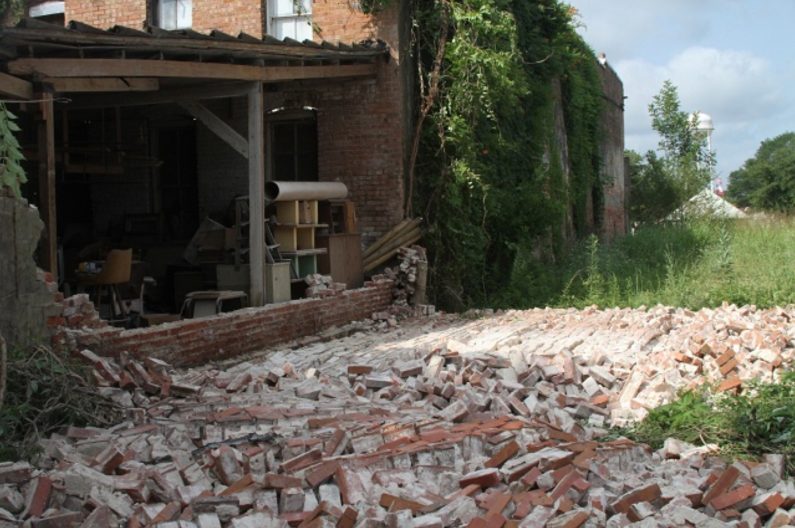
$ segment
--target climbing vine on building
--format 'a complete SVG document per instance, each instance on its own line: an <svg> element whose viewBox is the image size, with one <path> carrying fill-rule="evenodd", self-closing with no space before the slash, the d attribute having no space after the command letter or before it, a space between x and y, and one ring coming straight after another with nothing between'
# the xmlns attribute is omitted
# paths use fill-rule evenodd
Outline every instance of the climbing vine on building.
<svg viewBox="0 0 795 528"><path fill-rule="evenodd" d="M524 260L542 255L552 259L571 235L586 234L599 219L593 216L601 201L598 148L601 89L595 56L574 30L575 14L568 6L556 0L425 0L413 2L413 37L421 95L431 87L440 44L445 46L437 96L421 130L420 147L409 192L407 209L426 219L425 243L429 246L435 302L446 308L459 309L509 300L513 282L523 280ZM564 115L567 171L562 160L561 131L556 131L556 111Z"/></svg>
<svg viewBox="0 0 795 528"><path fill-rule="evenodd" d="M15 135L20 129L16 122L16 116L7 109L6 104L0 101L0 191L7 188L17 197L21 197L21 185L26 182L27 178L21 164L24 158L20 145Z"/></svg>

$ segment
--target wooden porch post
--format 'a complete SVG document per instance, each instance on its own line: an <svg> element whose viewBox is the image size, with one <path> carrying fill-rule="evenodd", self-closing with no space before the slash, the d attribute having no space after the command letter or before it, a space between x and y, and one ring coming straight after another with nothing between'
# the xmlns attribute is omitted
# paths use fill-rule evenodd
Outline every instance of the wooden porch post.
<svg viewBox="0 0 795 528"><path fill-rule="evenodd" d="M265 245L264 184L265 176L264 153L264 120L263 87L262 82L255 82L248 94L248 151L249 173L249 214L250 218L249 235L250 263L250 306L261 306L265 304Z"/></svg>
<svg viewBox="0 0 795 528"><path fill-rule="evenodd" d="M57 283L57 227L55 183L55 152L54 148L55 136L53 94L45 91L41 96L41 119L38 130L39 158L38 169L39 197L39 208L45 227L40 246L42 250L42 265L46 271L51 272Z"/></svg>

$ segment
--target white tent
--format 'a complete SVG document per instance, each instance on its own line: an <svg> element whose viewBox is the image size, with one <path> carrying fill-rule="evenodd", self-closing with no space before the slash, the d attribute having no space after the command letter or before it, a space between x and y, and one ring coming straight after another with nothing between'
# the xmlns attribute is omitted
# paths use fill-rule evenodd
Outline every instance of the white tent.
<svg viewBox="0 0 795 528"><path fill-rule="evenodd" d="M717 218L744 218L747 216L744 212L716 194L711 190L707 188L695 195L678 209L669 215L665 220L680 220L687 217L709 216Z"/></svg>

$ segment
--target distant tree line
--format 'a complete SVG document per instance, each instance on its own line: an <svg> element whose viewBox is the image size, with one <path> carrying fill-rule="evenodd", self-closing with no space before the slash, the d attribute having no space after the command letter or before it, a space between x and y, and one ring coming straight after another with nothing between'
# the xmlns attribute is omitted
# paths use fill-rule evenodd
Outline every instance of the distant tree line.
<svg viewBox="0 0 795 528"><path fill-rule="evenodd" d="M770 211L789 213L795 212L795 132L787 132L774 138L763 141L754 157L746 161L741 168L731 173L727 197L738 206Z"/></svg>

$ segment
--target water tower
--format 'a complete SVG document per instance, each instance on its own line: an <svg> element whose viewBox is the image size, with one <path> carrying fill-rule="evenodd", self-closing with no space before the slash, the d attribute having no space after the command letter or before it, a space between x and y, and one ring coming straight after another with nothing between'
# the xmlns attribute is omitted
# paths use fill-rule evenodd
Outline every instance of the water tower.
<svg viewBox="0 0 795 528"><path fill-rule="evenodd" d="M696 131L699 135L703 135L707 140L707 145L709 156L708 165L709 163L710 181L710 189L714 190L713 186L714 182L713 179L712 154L713 154L711 138L714 128L712 117L708 114L698 111L700 112L695 112L690 115L690 120Z"/></svg>

